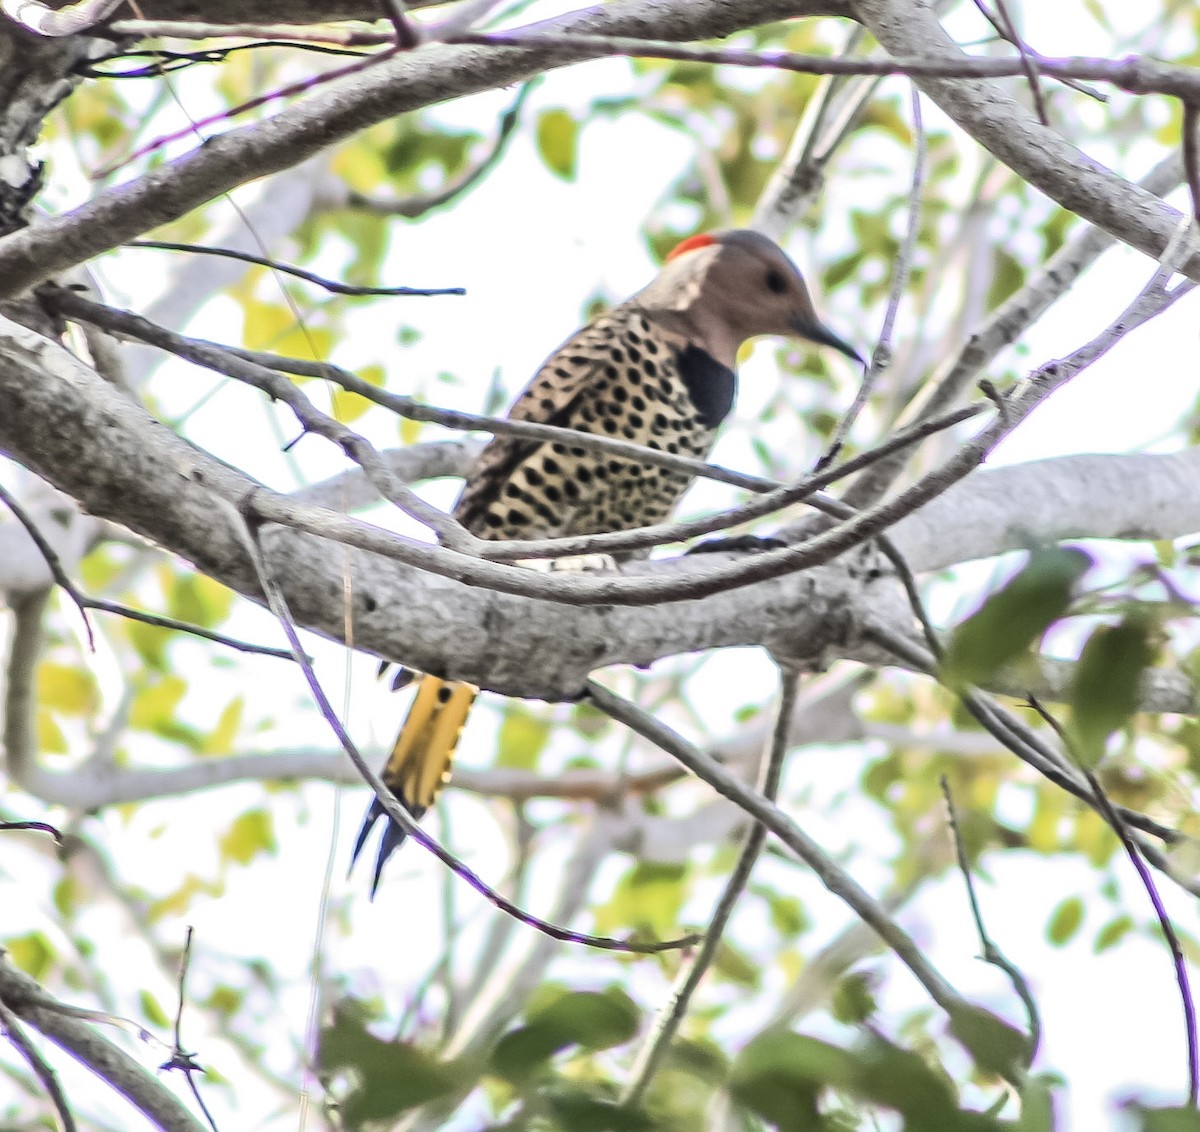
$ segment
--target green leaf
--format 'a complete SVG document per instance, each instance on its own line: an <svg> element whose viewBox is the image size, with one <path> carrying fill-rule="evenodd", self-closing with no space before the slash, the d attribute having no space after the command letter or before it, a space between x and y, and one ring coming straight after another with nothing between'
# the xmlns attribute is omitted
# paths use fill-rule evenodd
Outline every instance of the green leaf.
<svg viewBox="0 0 1200 1132"><path fill-rule="evenodd" d="M1082 899L1074 895L1060 902L1052 913L1047 928L1047 938L1054 945L1061 946L1068 942L1076 933L1082 924L1085 911Z"/></svg>
<svg viewBox="0 0 1200 1132"><path fill-rule="evenodd" d="M353 1011L341 1010L335 1016L333 1023L321 1031L317 1062L323 1072L351 1071L356 1082L341 1099L341 1114L347 1128L356 1128L369 1121L388 1121L400 1113L456 1091L475 1080L475 1073L462 1063L440 1061L414 1046L403 1042L388 1042L374 1036L365 1027L364 1020Z"/></svg>
<svg viewBox="0 0 1200 1132"><path fill-rule="evenodd" d="M995 1015L981 1008L972 1006L955 1010L951 1016L951 1032L967 1049L978 1066L986 1072L1011 1079L1028 1065L1031 1051L1027 1036Z"/></svg>
<svg viewBox="0 0 1200 1132"><path fill-rule="evenodd" d="M233 591L203 575L191 574L174 574L164 588L168 595L168 613L174 618L211 629L229 616L235 596Z"/></svg>
<svg viewBox="0 0 1200 1132"><path fill-rule="evenodd" d="M732 982L749 989L755 989L760 985L761 975L760 965L726 940L722 940L719 944L713 968Z"/></svg>
<svg viewBox="0 0 1200 1132"><path fill-rule="evenodd" d="M750 885L751 891L768 903L771 925L782 935L793 937L801 934L808 929L810 925L802 902L794 896L784 895L765 885Z"/></svg>
<svg viewBox="0 0 1200 1132"><path fill-rule="evenodd" d="M876 979L869 973L852 973L839 980L834 989L831 1000L831 1012L837 1021L847 1024L856 1024L864 1022L876 1012L877 1004L873 991Z"/></svg>
<svg viewBox="0 0 1200 1132"><path fill-rule="evenodd" d="M1093 946L1094 953L1098 954L1116 945L1134 926L1134 920L1127 914L1121 914L1111 920L1098 931Z"/></svg>
<svg viewBox="0 0 1200 1132"><path fill-rule="evenodd" d="M164 734L171 730L176 708L188 689L184 679L174 675L168 675L149 683L138 691L133 700L130 711L130 723L134 728Z"/></svg>
<svg viewBox="0 0 1200 1132"><path fill-rule="evenodd" d="M277 849L271 816L266 810L257 809L238 815L227 832L220 838L221 857L243 865L247 864L261 853L274 853Z"/></svg>
<svg viewBox="0 0 1200 1132"><path fill-rule="evenodd" d="M564 180L573 180L576 172L578 139L578 124L564 108L553 108L544 111L539 115L536 126L536 143L539 154L548 168Z"/></svg>
<svg viewBox="0 0 1200 1132"><path fill-rule="evenodd" d="M1195 1108L1187 1107L1158 1108L1154 1109L1138 1107L1137 1111L1140 1118L1139 1132L1200 1132L1200 1113Z"/></svg>
<svg viewBox="0 0 1200 1132"><path fill-rule="evenodd" d="M1020 1093L1021 1103L1021 1113L1013 1132L1054 1132L1052 1093L1049 1083L1044 1078L1031 1076L1024 1083Z"/></svg>
<svg viewBox="0 0 1200 1132"><path fill-rule="evenodd" d="M1154 660L1156 651L1153 638L1156 628L1148 617L1136 611L1129 613L1118 625L1102 625L1094 631L1083 648L1073 676L1070 698L1071 713L1069 730L1076 756L1085 766L1094 767L1103 756L1109 736L1126 725L1136 711L1141 677Z"/></svg>
<svg viewBox="0 0 1200 1132"><path fill-rule="evenodd" d="M530 770L535 767L549 737L552 729L550 722L544 715L535 714L515 704L507 708L498 736L496 765Z"/></svg>
<svg viewBox="0 0 1200 1132"><path fill-rule="evenodd" d="M991 284L986 302L989 310L993 309L1001 304L1024 283L1026 273L1024 265L1000 245L993 249L994 261L991 274Z"/></svg>
<svg viewBox="0 0 1200 1132"><path fill-rule="evenodd" d="M1020 657L1067 608L1074 585L1092 564L1091 556L1074 547L1052 547L1032 551L1023 569L955 629L943 662L942 674L945 682L952 687L981 683L1001 668Z"/></svg>
<svg viewBox="0 0 1200 1132"><path fill-rule="evenodd" d="M491 1063L496 1072L507 1079L517 1081L532 1075L543 1063L573 1045L596 1051L628 1042L637 1032L640 1015L637 1005L621 990L612 989L605 992L577 992L562 995L529 1017L526 1024L503 1035L492 1052Z"/></svg>
<svg viewBox="0 0 1200 1132"><path fill-rule="evenodd" d="M138 621L130 621L125 628L130 640L142 661L153 670L160 672L166 670L166 646L176 637L176 631Z"/></svg>
<svg viewBox="0 0 1200 1132"><path fill-rule="evenodd" d="M36 713L36 724L38 751L43 754L65 754L71 749L65 735L54 718L52 712L43 707L39 707Z"/></svg>
<svg viewBox="0 0 1200 1132"><path fill-rule="evenodd" d="M91 673L83 668L59 664L51 661L43 661L38 665L37 676L38 700L42 705L67 715L85 715L95 711L98 701L98 693L95 680Z"/></svg>
<svg viewBox="0 0 1200 1132"><path fill-rule="evenodd" d="M823 1083L843 1088L854 1078L854 1056L830 1044L797 1034L784 1032L766 1034L755 1039L744 1048L735 1061L730 1074L730 1093L736 1102L784 1132L805 1132L822 1128L817 1105L818 1092Z"/></svg>
<svg viewBox="0 0 1200 1132"><path fill-rule="evenodd" d="M561 1087L547 1091L543 1097L559 1126L572 1132L645 1132L656 1127L656 1123L645 1112L619 1104L614 1101L595 1097L578 1089Z"/></svg>
<svg viewBox="0 0 1200 1132"><path fill-rule="evenodd" d="M4 944L15 966L37 980L42 981L52 970L57 955L47 936L41 932L36 931L20 936L5 939Z"/></svg>
<svg viewBox="0 0 1200 1132"><path fill-rule="evenodd" d="M143 988L139 993L140 1004L144 1016L152 1025L162 1028L168 1027L171 1023L165 1012L155 996Z"/></svg>
<svg viewBox="0 0 1200 1132"><path fill-rule="evenodd" d="M603 934L613 934L622 931L640 931L656 938L665 938L678 932L680 911L690 889L688 869L683 865L639 862L617 881L611 900L595 909L596 930Z"/></svg>
<svg viewBox="0 0 1200 1132"><path fill-rule="evenodd" d="M240 729L244 706L243 696L234 697L223 710L213 731L205 738L201 747L201 754L228 754Z"/></svg>

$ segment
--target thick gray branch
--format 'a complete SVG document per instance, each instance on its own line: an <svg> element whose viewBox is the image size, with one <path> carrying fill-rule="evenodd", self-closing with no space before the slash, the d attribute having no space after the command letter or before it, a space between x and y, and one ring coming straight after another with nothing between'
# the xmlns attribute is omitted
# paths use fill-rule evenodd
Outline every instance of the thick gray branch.
<svg viewBox="0 0 1200 1132"><path fill-rule="evenodd" d="M583 608L474 588L452 578L432 575L364 551L355 551L290 529L270 528L265 539L272 574L283 589L297 623L339 641L345 632L343 572L350 561L355 646L433 673L447 673L511 695L561 700L579 695L591 670L617 662L645 665L663 656L732 645L759 644L818 665L851 651L862 656L857 615L869 609L873 619L909 625L908 606L893 580L879 571L872 551L856 549L833 564L704 598L644 608L595 606ZM0 447L82 503L91 514L116 520L192 562L199 569L256 601L262 598L238 536L214 496L242 505L264 489L226 464L189 445L56 344L10 322L0 348ZM627 567L667 577L681 565L669 561ZM700 560L691 558L682 568L694 574ZM727 556L710 555L714 566Z"/></svg>
<svg viewBox="0 0 1200 1132"><path fill-rule="evenodd" d="M897 523L889 533L915 570L928 571L1049 541L1073 538L1152 540L1176 538L1200 531L1200 449L1194 448L1167 455L1073 455L980 471Z"/></svg>

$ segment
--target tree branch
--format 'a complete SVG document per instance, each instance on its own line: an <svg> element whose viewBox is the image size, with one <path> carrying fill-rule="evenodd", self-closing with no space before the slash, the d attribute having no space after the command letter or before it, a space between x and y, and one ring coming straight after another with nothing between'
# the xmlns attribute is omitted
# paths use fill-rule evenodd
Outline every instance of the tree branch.
<svg viewBox="0 0 1200 1132"><path fill-rule="evenodd" d="M100 253L179 217L235 186L289 168L370 125L437 102L523 81L550 68L592 57L586 49L564 54L551 65L537 49L503 51L432 44L396 55L312 94L260 123L231 129L190 153L100 195L81 207L0 239L0 296L14 295ZM560 17L551 23L556 30L691 39L716 37L768 22L808 15L845 14L844 5L832 0L660 0L650 8L640 0L617 0Z"/></svg>
<svg viewBox="0 0 1200 1132"><path fill-rule="evenodd" d="M30 977L12 966L4 956L0 954L0 1000L21 1019L69 1053L128 1100L163 1132L208 1132L160 1081L86 1022L70 1014Z"/></svg>

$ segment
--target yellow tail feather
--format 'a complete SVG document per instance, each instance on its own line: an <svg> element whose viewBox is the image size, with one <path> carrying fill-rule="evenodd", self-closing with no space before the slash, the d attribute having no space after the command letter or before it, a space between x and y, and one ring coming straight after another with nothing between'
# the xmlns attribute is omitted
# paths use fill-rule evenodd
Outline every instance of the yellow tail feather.
<svg viewBox="0 0 1200 1132"><path fill-rule="evenodd" d="M479 688L469 684L424 675L420 680L415 698L381 774L384 784L416 819L434 803L441 788L450 778L453 754ZM377 855L371 891L375 894L384 864L406 836L395 822L387 819ZM375 822L385 813L377 797L366 814L353 849L351 867L358 857Z"/></svg>
<svg viewBox="0 0 1200 1132"><path fill-rule="evenodd" d="M450 779L452 758L478 689L468 683L444 681L428 675L421 678L415 698L381 775L385 785L416 815L432 806L442 786Z"/></svg>

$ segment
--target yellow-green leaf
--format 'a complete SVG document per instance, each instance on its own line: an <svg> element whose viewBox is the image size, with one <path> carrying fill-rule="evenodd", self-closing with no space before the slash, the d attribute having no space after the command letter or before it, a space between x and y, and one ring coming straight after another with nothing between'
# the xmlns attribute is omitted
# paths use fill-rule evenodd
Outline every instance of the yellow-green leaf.
<svg viewBox="0 0 1200 1132"><path fill-rule="evenodd" d="M1119 942L1128 932L1134 928L1134 922L1128 914L1120 914L1102 927L1096 935L1093 945L1094 952L1098 954L1110 948Z"/></svg>
<svg viewBox="0 0 1200 1132"><path fill-rule="evenodd" d="M161 732L172 722L175 710L188 689L184 679L174 675L166 675L142 688L135 696L130 711L130 724L137 729Z"/></svg>
<svg viewBox="0 0 1200 1132"><path fill-rule="evenodd" d="M139 994L140 1004L144 1016L152 1025L165 1028L170 1025L170 1020L155 996L145 989L140 989Z"/></svg>
<svg viewBox="0 0 1200 1132"><path fill-rule="evenodd" d="M507 712L500 729L496 765L526 769L534 768L550 734L550 723L544 716L540 716L514 705Z"/></svg>
<svg viewBox="0 0 1200 1132"><path fill-rule="evenodd" d="M24 935L5 939L4 944L15 966L34 978L40 980L44 978L52 968L55 958L55 951L49 940L43 933L35 931Z"/></svg>
<svg viewBox="0 0 1200 1132"><path fill-rule="evenodd" d="M169 599L168 610L172 617L206 628L211 628L228 618L235 596L229 588L204 575L185 573L172 575L169 585L163 585Z"/></svg>
<svg viewBox="0 0 1200 1132"><path fill-rule="evenodd" d="M575 175L577 159L578 124L564 108L553 108L543 111L538 118L536 128L536 141L539 154L549 169L565 180L572 180Z"/></svg>
<svg viewBox="0 0 1200 1132"><path fill-rule="evenodd" d="M277 847L273 831L273 825L270 814L264 810L256 809L239 815L225 834L220 839L220 849L223 858L245 865L261 853L274 853Z"/></svg>
<svg viewBox="0 0 1200 1132"><path fill-rule="evenodd" d="M54 718L52 712L45 708L39 707L36 714L37 739L39 752L43 754L66 754L69 748L65 735Z"/></svg>
<svg viewBox="0 0 1200 1132"><path fill-rule="evenodd" d="M342 389L334 389L331 394L331 403L332 413L336 420L343 423L350 423L362 417L372 406L372 402L360 394Z"/></svg>
<svg viewBox="0 0 1200 1132"><path fill-rule="evenodd" d="M1059 903L1052 913L1047 928L1047 938L1053 944L1061 946L1070 940L1081 927L1084 917L1084 905L1081 899L1077 896L1067 898Z"/></svg>
<svg viewBox="0 0 1200 1132"><path fill-rule="evenodd" d="M64 665L44 660L38 667L38 698L41 704L65 715L88 715L96 709L98 697L95 680L90 672L82 668Z"/></svg>
<svg viewBox="0 0 1200 1132"><path fill-rule="evenodd" d="M228 754L241 725L244 707L244 699L240 696L236 696L224 708L213 731L205 738L201 748L202 754Z"/></svg>

